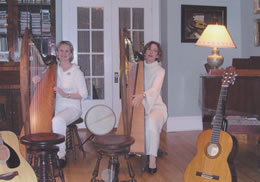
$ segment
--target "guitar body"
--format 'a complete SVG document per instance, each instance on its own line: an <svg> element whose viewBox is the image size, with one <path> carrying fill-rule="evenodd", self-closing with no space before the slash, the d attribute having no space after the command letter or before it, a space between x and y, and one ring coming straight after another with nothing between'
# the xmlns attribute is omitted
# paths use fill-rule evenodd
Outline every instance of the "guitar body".
<svg viewBox="0 0 260 182"><path fill-rule="evenodd" d="M209 148L210 141L212 133L212 129L202 131L199 136L197 142L197 152L195 156L192 160L188 165L185 171L184 176L184 181L187 182L215 182L213 181L220 182L231 182L232 180L230 169L227 160L233 146L233 141L231 136L227 133L223 131L220 131L219 142L218 144L219 150L216 155L212 156L208 155L208 150L214 150L211 152L215 153L214 149ZM215 178L219 179L210 179L210 177Z"/></svg>
<svg viewBox="0 0 260 182"><path fill-rule="evenodd" d="M29 164L23 157L20 152L19 148L19 144L17 136L12 132L8 131L0 131L4 144L9 150L10 151L10 155L9 159L5 162L0 163L0 181L9 179L8 180L8 181L13 182L37 182L37 178L32 168ZM2 155L1 152L0 155Z"/></svg>

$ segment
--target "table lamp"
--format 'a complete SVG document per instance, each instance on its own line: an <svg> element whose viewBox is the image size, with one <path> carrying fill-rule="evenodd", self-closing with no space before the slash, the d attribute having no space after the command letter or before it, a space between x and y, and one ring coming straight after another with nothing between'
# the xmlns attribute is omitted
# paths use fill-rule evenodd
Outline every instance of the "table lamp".
<svg viewBox="0 0 260 182"><path fill-rule="evenodd" d="M224 57L219 55L219 49L217 48L236 48L236 46L233 41L229 33L224 25L210 24L209 24L202 33L195 45L198 46L211 47L213 48L212 53L212 55L208 56L207 60L208 64L212 69L216 69L222 65L224 60Z"/></svg>

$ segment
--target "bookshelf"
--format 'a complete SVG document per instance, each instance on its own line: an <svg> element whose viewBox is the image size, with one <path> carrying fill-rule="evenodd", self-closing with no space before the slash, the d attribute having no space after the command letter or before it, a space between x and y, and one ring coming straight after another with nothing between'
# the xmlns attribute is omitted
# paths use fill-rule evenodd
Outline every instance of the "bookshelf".
<svg viewBox="0 0 260 182"><path fill-rule="evenodd" d="M20 52L21 44L21 40L25 29L27 26L33 35L35 44L40 51L43 56L51 54L51 46L55 46L55 0L0 0L0 61L19 61Z"/></svg>
<svg viewBox="0 0 260 182"><path fill-rule="evenodd" d="M32 33L35 40L36 44L42 55L46 54L51 54L51 45L55 45L55 0L0 0L0 130L9 130L19 134L22 127L21 116L20 98L21 100L20 91L20 66L19 62L21 43L21 39L23 35L24 28L28 26Z"/></svg>
<svg viewBox="0 0 260 182"><path fill-rule="evenodd" d="M8 45L7 40L8 42L7 35L7 16L8 18L7 9L7 4L5 0L0 0L0 32L0 61L7 61L8 59L9 54L8 49Z"/></svg>

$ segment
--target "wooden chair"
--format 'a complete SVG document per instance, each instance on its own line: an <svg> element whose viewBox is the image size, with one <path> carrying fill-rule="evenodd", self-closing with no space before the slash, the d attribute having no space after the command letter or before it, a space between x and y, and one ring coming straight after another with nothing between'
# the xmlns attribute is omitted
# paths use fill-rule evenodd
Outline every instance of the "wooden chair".
<svg viewBox="0 0 260 182"><path fill-rule="evenodd" d="M119 163L119 157L122 156L126 159L130 178L129 182L133 182L137 181L134 178L135 175L129 159L130 146L134 143L134 138L130 136L114 134L112 131L114 127L116 119L114 112L108 107L104 105L96 105L89 109L85 116L85 120L87 128L95 135L93 140L91 140L93 144L96 148L98 153L98 158L92 176L91 182L99 182L98 178L99 170L99 166L102 159L104 155L109 157L109 161L108 168L110 174L109 179L101 179L104 180L110 180L114 182L120 182L118 177L120 164Z"/></svg>
<svg viewBox="0 0 260 182"><path fill-rule="evenodd" d="M82 143L79 135L78 130L77 124L79 124L83 122L83 120L84 119L80 118L74 121L74 122L67 126L66 133L66 157L71 150L75 161L76 159L76 148L78 147L81 152L82 150L83 156L84 158L86 154L86 153L82 145Z"/></svg>
<svg viewBox="0 0 260 182"><path fill-rule="evenodd" d="M65 141L65 136L59 134L53 133L38 133L34 134L29 134L21 137L20 142L26 146L27 155L27 159L29 163L33 168L37 176L39 182L54 182L56 181L55 177L60 177L61 182L65 182L64 175L62 170L60 166L59 159L57 155L59 149L56 145L61 143ZM55 169L58 169L58 176L55 175Z"/></svg>

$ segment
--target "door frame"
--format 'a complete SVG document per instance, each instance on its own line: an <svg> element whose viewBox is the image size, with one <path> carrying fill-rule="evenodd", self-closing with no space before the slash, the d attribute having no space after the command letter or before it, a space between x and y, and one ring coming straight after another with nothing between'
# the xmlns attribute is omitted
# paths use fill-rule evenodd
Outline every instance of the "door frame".
<svg viewBox="0 0 260 182"><path fill-rule="evenodd" d="M145 30L144 38L144 42L146 43L152 40L160 42L160 14L161 0L123 0L125 1L119 0L112 0L112 23L115 27L119 27L119 13L118 8L121 7L132 7L130 8L140 7L144 8L144 32ZM112 33L113 44L112 47L118 47L118 49L113 49L112 57L113 63L113 68L112 75L113 73L113 78L114 80L114 75L117 71L119 74L119 59L120 55L119 42L119 28L116 28ZM120 93L120 83L115 83L113 79L113 85L112 89L113 95L112 108L116 115L117 122L119 119L121 111L121 100L119 97Z"/></svg>

